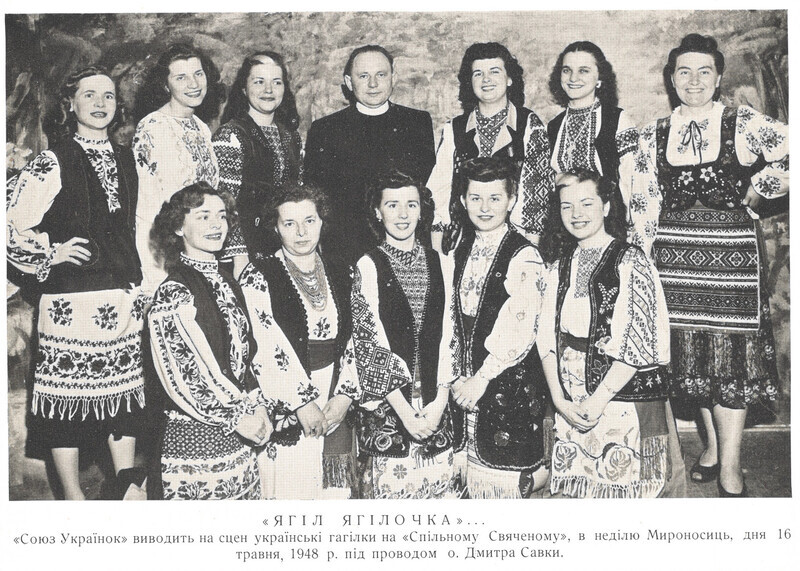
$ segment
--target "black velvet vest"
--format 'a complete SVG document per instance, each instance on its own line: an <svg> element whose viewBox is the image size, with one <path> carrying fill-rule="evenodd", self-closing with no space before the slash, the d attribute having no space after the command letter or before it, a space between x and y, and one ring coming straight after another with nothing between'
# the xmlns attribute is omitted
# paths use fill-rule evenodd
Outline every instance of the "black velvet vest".
<svg viewBox="0 0 800 571"><path fill-rule="evenodd" d="M250 391L259 386L252 372L251 363L256 351L256 344L252 334L252 328L248 326L248 361L244 369L245 373L240 379L232 375L230 364L230 349L232 337L227 324L216 302L212 285L199 271L179 261L171 268L166 281L173 281L185 285L193 295L196 312L196 321L206 338L223 375L240 390ZM220 269L219 273L231 288L238 304L247 317L244 295L240 287L227 271ZM180 410L170 399L166 398L166 408Z"/></svg>
<svg viewBox="0 0 800 571"><path fill-rule="evenodd" d="M616 300L619 294L620 286L619 266L627 250L636 246L618 240L614 240L604 253L598 265L590 276L589 291L592 314L590 321L585 373L586 390L591 396L604 379L614 360L597 349L596 342L611 335L611 324ZM657 366L651 369L638 371L628 383L611 400L631 402L652 401L666 399L669 393L669 383L668 368L664 366ZM563 350L559 333L561 329L561 313L570 284L571 268L573 250L561 257L559 268L559 284L557 292L556 319L555 327L557 343L557 354L560 361Z"/></svg>
<svg viewBox="0 0 800 571"><path fill-rule="evenodd" d="M725 107L722 113L719 156L713 161L694 165L675 167L668 163L666 154L671 121L669 116L658 120L656 131L657 153L657 172L659 187L663 197L662 213L687 210L699 200L706 207L719 210L744 210L741 201L749 187L751 175L764 167L765 161L760 157L752 167L741 166L736 155L735 142L737 115L737 108Z"/></svg>
<svg viewBox="0 0 800 571"><path fill-rule="evenodd" d="M75 237L88 238L89 244L83 246L91 252L90 260L80 266L68 262L52 266L48 279L36 288L43 293L64 293L124 289L141 282L142 276L139 258L135 245L135 221L138 181L133 154L130 149L112 144L118 172L118 194L120 209L109 213L106 195L101 183L82 147L71 138L55 146L51 151L55 154L61 173L61 189L36 230L48 233L51 244L63 243Z"/></svg>
<svg viewBox="0 0 800 571"><path fill-rule="evenodd" d="M441 265L437 253L432 250L424 248L429 279L423 320L419 335L415 335L414 317L409 303L401 285L395 276L388 258L382 250L376 248L367 254L375 264L377 274L379 297L379 318L384 328L391 351L403 359L411 374L418 368L421 382L422 401L426 405L433 401L437 393L437 377L439 361L439 350L444 316L447 309ZM359 407L359 449L370 456L405 457L409 455L411 438L400 419L389 404L384 401L377 411L369 412ZM423 442L423 456L432 457L452 446L452 422L447 407L443 415L439 430ZM372 446L376 430L392 438L392 445L384 451ZM410 404L412 396L412 385L406 384L400 390Z"/></svg>
<svg viewBox="0 0 800 571"><path fill-rule="evenodd" d="M600 112L601 122L600 130L595 140L595 146L601 165L603 175L618 182L620 158L618 152L616 142L616 134L622 109L601 104ZM549 122L547 128L551 150L551 154L557 152L556 146L558 134L566 115L566 109Z"/></svg>
<svg viewBox="0 0 800 571"><path fill-rule="evenodd" d="M260 127L247 115L240 118L233 118L228 124L235 132L242 146L243 160L242 181L237 201L237 208L241 230L251 260L266 257L278 247L279 243L272 238L273 233L262 225L264 207L282 184L299 180L301 140L296 131L290 131L277 124L286 166L286 176L284 181L276 181L273 177L277 159Z"/></svg>
<svg viewBox="0 0 800 571"><path fill-rule="evenodd" d="M494 468L510 470L523 470L537 468L544 459L543 419L548 400L545 378L535 343L527 355L517 364L507 369L490 381L484 394L477 404L475 435L476 454L483 463ZM511 260L521 249L533 246L515 230L510 229L501 242L486 279L473 326L470 330L463 322L459 291L467 260L475 239L473 234L461 241L455 253L455 294L458 314L461 319L458 329L463 336L463 375L470 376L478 372L488 354L484 344L494 327L502 306L509 297L504 284ZM454 419L455 449L460 451L466 445L467 419L463 410L451 401Z"/></svg>
<svg viewBox="0 0 800 571"><path fill-rule="evenodd" d="M455 150L454 155L454 172L459 172L461 166L465 161L479 156L479 150L475 142L476 129L466 130L467 122L471 113L465 113L452 120ZM524 158L524 134L531 111L523 107L516 107L517 119L515 128L511 129L504 125L511 136L511 143L495 152L493 156L502 156L513 160L521 165Z"/></svg>
<svg viewBox="0 0 800 571"><path fill-rule="evenodd" d="M311 376L311 368L309 356L309 338L305 306L282 261L274 255L255 261L254 266L264 275L269 289L270 297L273 301L272 310L274 320L284 333L307 374ZM335 339L336 352L335 371L331 391L335 388L339 373L339 358L344 354L347 343L352 332L352 321L350 307L350 296L351 280L347 272L341 271L333 264L323 259L326 275L338 316L338 333Z"/></svg>

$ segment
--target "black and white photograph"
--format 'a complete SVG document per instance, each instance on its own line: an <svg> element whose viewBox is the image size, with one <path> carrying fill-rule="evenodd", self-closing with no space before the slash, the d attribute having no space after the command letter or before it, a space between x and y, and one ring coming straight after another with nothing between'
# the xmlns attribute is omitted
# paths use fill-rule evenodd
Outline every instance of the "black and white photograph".
<svg viewBox="0 0 800 571"><path fill-rule="evenodd" d="M673 568L679 558L708 569L792 568L798 507L792 487L789 185L789 7L754 10L719 2L659 11L644 5L475 5L298 6L177 6L167 14L160 5L134 5L39 6L14 1L5 11L7 422L0 422L10 452L0 465L2 549L13 563L79 569L165 567L179 561L203 570L247 563L352 569L376 564L571 569L579 566ZM268 502L179 502L236 499Z"/></svg>

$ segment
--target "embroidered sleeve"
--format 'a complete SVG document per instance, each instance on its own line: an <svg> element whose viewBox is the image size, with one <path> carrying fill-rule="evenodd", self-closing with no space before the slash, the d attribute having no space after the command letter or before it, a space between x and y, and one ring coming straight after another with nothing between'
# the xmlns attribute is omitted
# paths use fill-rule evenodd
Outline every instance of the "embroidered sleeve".
<svg viewBox="0 0 800 571"><path fill-rule="evenodd" d="M339 395L344 395L349 397L354 401L360 401L362 394L361 387L359 381L358 370L356 364L354 344L352 337L347 344L345 351L340 361L340 371L338 381L334 391L334 396Z"/></svg>
<svg viewBox="0 0 800 571"><path fill-rule="evenodd" d="M38 232L35 230L51 207L61 188L61 178L59 165L51 151L44 151L25 166L18 175L8 180L7 185L7 260L24 273L36 274L38 281L45 281L48 277L50 265L57 244L51 244L47 233Z"/></svg>
<svg viewBox="0 0 800 571"><path fill-rule="evenodd" d="M752 176L751 182L755 190L764 197L772 199L785 195L789 190L789 137L788 126L747 106L740 106L738 110L736 126L735 146L738 159L745 166L753 165L760 156L768 163L764 168Z"/></svg>
<svg viewBox="0 0 800 571"><path fill-rule="evenodd" d="M556 346L555 315L557 299L556 299L558 284L558 261L551 266L543 270L542 275L542 303L539 321L540 325L537 337L537 347L541 359L543 360L550 355L555 356L556 352Z"/></svg>
<svg viewBox="0 0 800 571"><path fill-rule="evenodd" d="M383 324L379 321L379 308L377 273L372 260L365 256L359 260L355 272L351 298L353 321L353 340L359 381L363 395L361 400L371 400L382 399L394 390L412 382L412 377L405 361L390 350Z"/></svg>
<svg viewBox="0 0 800 571"><path fill-rule="evenodd" d="M461 376L462 349L460 340L455 325L457 318L457 311L455 295L453 284L454 265L452 256L439 256L443 275L446 305L443 317L442 337L439 350L439 364L437 374L437 386L450 385Z"/></svg>
<svg viewBox="0 0 800 571"><path fill-rule="evenodd" d="M229 192L237 201L242 184L243 172L243 148L235 132L231 127L223 126L212 137L213 148L219 165L219 189ZM222 255L223 258L231 258L238 255L247 255L247 250L241 232L240 227L236 226L228 235Z"/></svg>
<svg viewBox="0 0 800 571"><path fill-rule="evenodd" d="M434 224L450 224L450 214L449 209L452 191L455 144L452 123L448 122L443 128L437 144L436 155L436 162L427 183L427 187L432 191L435 207Z"/></svg>
<svg viewBox="0 0 800 571"><path fill-rule="evenodd" d="M520 362L529 352L537 338L544 285L544 265L537 249L531 246L523 249L515 255L510 262L505 282L505 288L509 297L502 307L491 332L485 342L485 347L489 353L477 374L486 379L492 379L508 368Z"/></svg>
<svg viewBox="0 0 800 571"><path fill-rule="evenodd" d="M619 268L620 280L620 290L615 303L611 326L611 337L597 341L598 347L609 356L637 368L645 368L660 364L668 364L670 355L670 338L669 323L665 298L657 272L654 266L639 248L630 248L624 255ZM597 303L605 303L604 299Z"/></svg>
<svg viewBox="0 0 800 571"><path fill-rule="evenodd" d="M628 232L628 241L640 247L648 256L652 258L652 248L656 235L661 205L661 193L658 186L656 156L657 152L656 143L656 123L654 122L642 129L639 136L639 146L632 156L631 169L631 185L629 201L626 205L631 226ZM621 176L623 167L621 162L620 169Z"/></svg>
<svg viewBox="0 0 800 571"><path fill-rule="evenodd" d="M630 206L633 190L633 180L635 160L636 154L639 149L639 135L638 131L631 121L628 115L623 111L619 116L618 130L615 137L617 152L620 160L618 171L620 192L626 206Z"/></svg>
<svg viewBox="0 0 800 571"><path fill-rule="evenodd" d="M221 427L226 434L234 432L242 416L252 412L259 402L241 391L223 374L207 340L196 320L196 310L193 296L185 285L166 280L157 290L153 304L148 315L153 361L160 380L168 396L188 415L205 424Z"/></svg>
<svg viewBox="0 0 800 571"><path fill-rule="evenodd" d="M143 278L142 290L152 296L164 274L153 269L161 267L156 263L150 247L149 233L154 220L165 198L183 187L184 178L180 164L181 155L177 141L170 135L169 128L155 115L151 114L142 119L137 127L133 140L132 147L136 162L139 183L136 213L136 244L142 265Z"/></svg>
<svg viewBox="0 0 800 571"><path fill-rule="evenodd" d="M275 408L285 411L294 411L315 399L319 396L319 391L312 383L284 332L274 320L271 299L266 280L263 274L251 264L245 268L239 279L245 298L256 344L258 348L253 360L254 372L266 399L274 404Z"/></svg>
<svg viewBox="0 0 800 571"><path fill-rule="evenodd" d="M511 213L510 221L527 233L539 236L544 232L544 225L548 210L549 204L554 194L555 185L554 181L555 173L550 164L551 155L549 142L545 126L536 114L531 111L524 135L525 150L518 190L518 199Z"/></svg>

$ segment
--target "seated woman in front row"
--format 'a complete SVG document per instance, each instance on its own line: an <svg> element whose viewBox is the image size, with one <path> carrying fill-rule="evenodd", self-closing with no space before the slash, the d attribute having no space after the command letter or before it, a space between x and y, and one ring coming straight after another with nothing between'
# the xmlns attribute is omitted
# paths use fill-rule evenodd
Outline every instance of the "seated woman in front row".
<svg viewBox="0 0 800 571"><path fill-rule="evenodd" d="M419 241L428 239L434 210L431 192L423 185L398 172L378 180L368 192L370 223L381 244L358 260L353 287L352 302L355 355L363 395L358 409L358 447L366 462L362 485L362 498L411 498L418 499L455 497L453 474L453 429L448 399L451 384L457 376L451 295L452 273L444 258Z"/></svg>
<svg viewBox="0 0 800 571"><path fill-rule="evenodd" d="M327 253L318 251L320 236L326 229L328 208L324 193L313 187L290 183L276 194L264 210L262 232L276 233L281 246L271 255L252 259L239 278L247 303L259 351L254 359L255 371L265 396L274 404L275 428L272 440L259 458L265 499L348 499L356 482L352 430L343 420L352 401L359 393L352 351L348 344L351 332L349 271L332 263ZM263 244L269 243L269 236L262 236Z"/></svg>
<svg viewBox="0 0 800 571"><path fill-rule="evenodd" d="M544 265L538 251L507 219L517 200L516 168L513 162L497 157L484 157L466 161L454 179L454 195L459 197L461 208L452 222L464 228L455 251L455 298L463 355L460 379L453 386L455 439L457 471L461 474L465 495L472 498L513 498L528 497L547 482L549 454L544 451L551 431L545 427L545 416L550 404L536 344Z"/></svg>
<svg viewBox="0 0 800 571"><path fill-rule="evenodd" d="M265 445L273 431L266 404L250 369L255 347L241 289L227 272L219 268L216 255L222 249L234 211L234 200L228 193L216 190L204 182L198 182L177 192L163 205L152 226L151 239L158 262L163 260L169 275L158 288L148 317L153 360L162 385L169 398L165 399L167 420L161 448L161 477L164 499L260 499L261 493L254 447Z"/></svg>
<svg viewBox="0 0 800 571"><path fill-rule="evenodd" d="M551 493L576 497L605 498L657 497L677 491L684 474L677 435L667 399L669 388L666 366L670 358L670 338L665 299L656 269L640 248L626 243L626 211L614 182L591 171L564 174L557 186L558 200L553 202L541 251L547 261L554 262L547 277L547 286L542 310L539 349L555 409L555 439L552 458Z"/></svg>

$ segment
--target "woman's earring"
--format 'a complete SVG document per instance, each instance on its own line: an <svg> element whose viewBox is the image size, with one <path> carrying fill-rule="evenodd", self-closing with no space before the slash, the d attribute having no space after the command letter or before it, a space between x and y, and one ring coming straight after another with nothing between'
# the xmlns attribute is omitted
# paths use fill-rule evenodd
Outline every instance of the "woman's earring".
<svg viewBox="0 0 800 571"><path fill-rule="evenodd" d="M596 89L599 89L601 87L602 81L598 81L596 84Z"/></svg>

